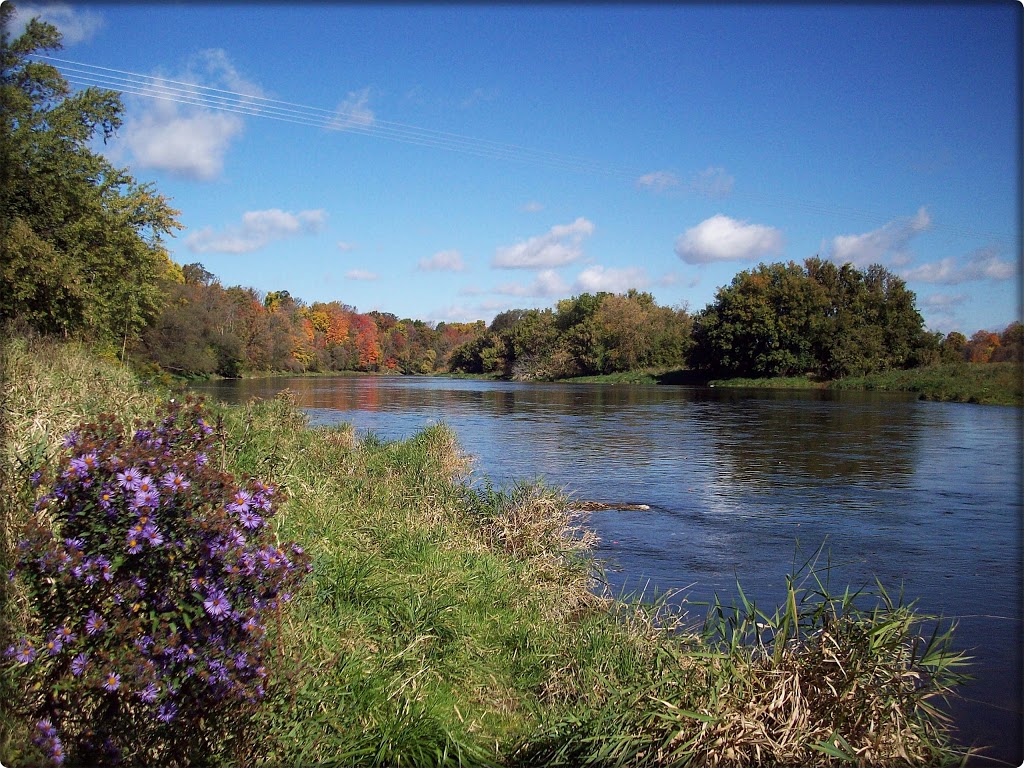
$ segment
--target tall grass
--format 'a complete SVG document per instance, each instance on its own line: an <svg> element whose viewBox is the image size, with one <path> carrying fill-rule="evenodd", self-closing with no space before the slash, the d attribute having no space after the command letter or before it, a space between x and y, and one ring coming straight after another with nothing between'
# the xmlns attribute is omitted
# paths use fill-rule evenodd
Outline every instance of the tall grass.
<svg viewBox="0 0 1024 768"><path fill-rule="evenodd" d="M601 765L881 764L939 765L958 759L940 704L958 682L960 658L949 652L949 632L927 633L935 623L880 589L871 605L864 595L831 595L817 574L792 578L786 605L764 613L742 595L734 608L715 603L704 623L680 612L669 599L620 601L602 593L590 552L595 537L562 494L531 483L499 488L472 479L469 462L449 427L432 425L407 441L359 440L350 428L310 428L288 395L239 407L211 406L226 431L216 460L242 480L252 475L279 484L286 499L272 522L277 535L303 544L315 564L312 578L271 627L276 652L268 700L259 713L265 765ZM95 360L79 347L16 341L7 343L4 523L6 558L27 499L6 489L23 486L24 476L80 418L102 411L148 416L160 397L114 365ZM0 756L9 766L9 746L25 738L26 726L0 715ZM29 609L6 592L5 627Z"/></svg>

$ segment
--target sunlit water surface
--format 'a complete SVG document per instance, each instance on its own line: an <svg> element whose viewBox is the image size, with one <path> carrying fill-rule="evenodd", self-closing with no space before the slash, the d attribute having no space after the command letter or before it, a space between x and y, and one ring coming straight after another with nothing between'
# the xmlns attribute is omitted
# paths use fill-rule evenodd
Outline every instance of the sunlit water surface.
<svg viewBox="0 0 1024 768"><path fill-rule="evenodd" d="M785 577L823 545L832 566L832 586L873 586L875 576L894 593L902 587L922 611L958 619L957 644L975 656L974 681L953 709L963 741L991 745L986 753L1016 767L1022 763L1021 708L1021 420L1016 408L919 402L906 397L850 393L728 390L678 387L529 384L436 378L340 377L335 378L284 378L208 383L194 388L230 402L270 397L287 387L315 425L346 422L386 439L404 439L428 424L443 421L455 430L464 449L475 457L474 473L501 483L538 478L589 501L648 504L650 512L594 512L589 521L602 540L597 553L607 564L609 585L615 592L683 590L689 601L734 600L737 582L765 608L774 608L784 591Z"/></svg>

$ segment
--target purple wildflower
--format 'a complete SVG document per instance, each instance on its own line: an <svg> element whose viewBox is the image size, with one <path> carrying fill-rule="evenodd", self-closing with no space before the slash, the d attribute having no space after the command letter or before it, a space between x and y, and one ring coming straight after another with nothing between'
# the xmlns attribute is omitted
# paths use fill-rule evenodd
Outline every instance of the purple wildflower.
<svg viewBox="0 0 1024 768"><path fill-rule="evenodd" d="M168 702L168 703L163 704L158 708L157 719L162 722L167 723L174 719L177 713L177 706L173 703Z"/></svg>
<svg viewBox="0 0 1024 768"><path fill-rule="evenodd" d="M156 490L156 485L151 477L147 475L144 475L139 478L137 486L134 490L138 493L146 493Z"/></svg>
<svg viewBox="0 0 1024 768"><path fill-rule="evenodd" d="M153 683L151 683L138 693L139 698L143 701L150 704L154 703L156 701L159 691L158 687Z"/></svg>
<svg viewBox="0 0 1024 768"><path fill-rule="evenodd" d="M158 529L155 524L149 522L143 529L141 533L142 536L150 546L159 546L164 541Z"/></svg>
<svg viewBox="0 0 1024 768"><path fill-rule="evenodd" d="M108 582L112 580L113 576L110 561L104 556L96 557L95 565L99 566L103 580Z"/></svg>
<svg viewBox="0 0 1024 768"><path fill-rule="evenodd" d="M72 661L70 667L72 674L77 677L83 673L88 663L88 655L84 653L79 653Z"/></svg>
<svg viewBox="0 0 1024 768"><path fill-rule="evenodd" d="M108 486L104 486L100 491L99 496L99 504L102 509L107 510L111 508L114 497L114 490Z"/></svg>
<svg viewBox="0 0 1024 768"><path fill-rule="evenodd" d="M120 685L120 676L116 673L112 672L108 672L105 677L103 687L106 690L112 692L117 690Z"/></svg>
<svg viewBox="0 0 1024 768"><path fill-rule="evenodd" d="M133 467L129 467L122 472L118 472L116 476L120 487L127 491L137 491L139 488L139 482L142 477L141 471Z"/></svg>
<svg viewBox="0 0 1024 768"><path fill-rule="evenodd" d="M207 594L207 598L204 602L204 607L209 614L215 617L219 617L230 611L231 606L223 592L219 590L212 590Z"/></svg>
<svg viewBox="0 0 1024 768"><path fill-rule="evenodd" d="M91 636L103 631L106 627L106 623L103 617L95 611L90 611L87 617L86 624L86 633Z"/></svg>
<svg viewBox="0 0 1024 768"><path fill-rule="evenodd" d="M76 635L72 631L67 625L63 625L57 629L55 634L59 637L64 644L70 644L76 639Z"/></svg>
<svg viewBox="0 0 1024 768"><path fill-rule="evenodd" d="M55 737L57 732L51 721L47 717L37 722L35 725L36 730L40 733L42 737L47 739Z"/></svg>
<svg viewBox="0 0 1024 768"><path fill-rule="evenodd" d="M54 656L60 653L63 648L63 643L59 636L55 634L46 640L45 649L49 655Z"/></svg>
<svg viewBox="0 0 1024 768"><path fill-rule="evenodd" d="M207 455L203 452L198 452L195 457L195 464L199 467L203 467L208 463L208 459Z"/></svg>
<svg viewBox="0 0 1024 768"><path fill-rule="evenodd" d="M69 431L62 440L62 446L67 449L75 447L78 443L80 439L80 434L76 431Z"/></svg>
<svg viewBox="0 0 1024 768"><path fill-rule="evenodd" d="M241 513L249 510L250 508L251 495L245 491L239 489L233 496L229 507L235 511Z"/></svg>
<svg viewBox="0 0 1024 768"><path fill-rule="evenodd" d="M262 519L257 513L246 510L240 514L240 522L242 526L248 529L257 529L262 523Z"/></svg>
<svg viewBox="0 0 1024 768"><path fill-rule="evenodd" d="M190 481L184 477L181 473L175 472L167 472L163 477L161 481L162 485L173 493L177 493L190 487Z"/></svg>
<svg viewBox="0 0 1024 768"><path fill-rule="evenodd" d="M159 492L152 487L147 490L141 490L136 491L130 506L133 511L137 511L143 508L154 508L159 505Z"/></svg>
<svg viewBox="0 0 1024 768"><path fill-rule="evenodd" d="M129 554L136 554L142 550L142 544L141 535L135 532L129 531L126 537L126 547Z"/></svg>

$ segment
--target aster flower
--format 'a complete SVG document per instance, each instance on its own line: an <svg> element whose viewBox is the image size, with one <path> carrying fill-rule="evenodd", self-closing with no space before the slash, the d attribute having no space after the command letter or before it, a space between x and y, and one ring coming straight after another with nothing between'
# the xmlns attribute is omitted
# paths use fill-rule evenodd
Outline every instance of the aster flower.
<svg viewBox="0 0 1024 768"><path fill-rule="evenodd" d="M56 736L56 730L52 723L47 717L38 721L35 725L36 730L40 733L43 738L52 738Z"/></svg>
<svg viewBox="0 0 1024 768"><path fill-rule="evenodd" d="M109 561L106 557L101 556L95 559L95 563L100 569L101 575L104 581L110 582L113 577L113 573L111 569L111 565Z"/></svg>
<svg viewBox="0 0 1024 768"><path fill-rule="evenodd" d="M216 618L221 617L229 611L231 607L226 597L222 591L218 590L212 590L207 594L207 598L204 602L204 607L208 613Z"/></svg>
<svg viewBox="0 0 1024 768"><path fill-rule="evenodd" d="M207 455L203 452L198 452L195 456L195 464L199 467L203 467L208 463L208 459Z"/></svg>
<svg viewBox="0 0 1024 768"><path fill-rule="evenodd" d="M62 441L62 446L67 449L75 447L78 443L80 439L80 434L76 431L69 431L64 437Z"/></svg>
<svg viewBox="0 0 1024 768"><path fill-rule="evenodd" d="M70 667L72 674L77 677L83 673L88 663L88 655L84 653L79 653L72 661Z"/></svg>
<svg viewBox="0 0 1024 768"><path fill-rule="evenodd" d="M232 496L232 500L230 506L233 510L241 513L249 510L250 507L251 495L245 491L239 490Z"/></svg>
<svg viewBox="0 0 1024 768"><path fill-rule="evenodd" d="M18 643L17 648L12 648L14 659L21 664L30 664L36 656L36 646L32 644L32 641L24 637L21 642Z"/></svg>
<svg viewBox="0 0 1024 768"><path fill-rule="evenodd" d="M170 702L163 704L158 708L157 719L162 722L167 723L174 719L177 713L177 706L174 704Z"/></svg>
<svg viewBox="0 0 1024 768"><path fill-rule="evenodd" d="M104 679L103 688L110 692L116 691L120 685L120 677L117 673L111 672L107 672Z"/></svg>
<svg viewBox="0 0 1024 768"><path fill-rule="evenodd" d="M126 537L126 547L129 554L136 554L142 550L142 540L140 534L129 532Z"/></svg>
<svg viewBox="0 0 1024 768"><path fill-rule="evenodd" d="M183 476L180 472L167 472L163 477L160 484L174 493L190 488L190 481Z"/></svg>
<svg viewBox="0 0 1024 768"><path fill-rule="evenodd" d="M76 639L76 635L67 625L63 625L57 629L55 634L59 637L64 644L70 644Z"/></svg>
<svg viewBox="0 0 1024 768"><path fill-rule="evenodd" d="M138 692L139 698L143 701L150 704L156 701L159 691L158 687L154 683L150 683L143 690Z"/></svg>
<svg viewBox="0 0 1024 768"><path fill-rule="evenodd" d="M58 635L52 635L47 640L44 647L49 655L54 656L60 653L63 647L63 643Z"/></svg>
<svg viewBox="0 0 1024 768"><path fill-rule="evenodd" d="M120 487L127 491L137 491L139 488L139 482L142 476L141 471L133 467L129 467L122 472L118 472L116 476Z"/></svg>
<svg viewBox="0 0 1024 768"><path fill-rule="evenodd" d="M113 489L107 486L104 486L99 493L99 504L102 509L108 510L112 507L112 503L114 499L114 493Z"/></svg>
<svg viewBox="0 0 1024 768"><path fill-rule="evenodd" d="M147 490L141 490L136 491L130 506L133 511L137 511L144 508L153 508L159 505L159 494L155 487L151 487Z"/></svg>
<svg viewBox="0 0 1024 768"><path fill-rule="evenodd" d="M147 475L144 475L139 478L137 486L134 490L139 493L147 493L156 490L156 485L151 477Z"/></svg>
<svg viewBox="0 0 1024 768"><path fill-rule="evenodd" d="M91 636L103 631L106 627L106 621L101 615L94 611L90 611L86 620L86 633Z"/></svg>
<svg viewBox="0 0 1024 768"><path fill-rule="evenodd" d="M250 530L258 528L262 523L262 519L257 513L246 510L240 514L240 522L242 526Z"/></svg>
<svg viewBox="0 0 1024 768"><path fill-rule="evenodd" d="M159 546L164 541L158 529L155 524L151 523L144 527L141 533L142 536L150 546Z"/></svg>

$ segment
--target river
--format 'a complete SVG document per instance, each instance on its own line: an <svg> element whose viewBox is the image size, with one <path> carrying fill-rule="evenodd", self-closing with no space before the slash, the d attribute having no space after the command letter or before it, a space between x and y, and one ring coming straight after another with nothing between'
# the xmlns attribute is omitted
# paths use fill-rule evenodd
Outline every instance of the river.
<svg viewBox="0 0 1024 768"><path fill-rule="evenodd" d="M429 423L443 421L455 430L464 449L474 456L474 474L502 483L537 478L587 500L650 505L651 510L594 512L589 521L602 540L596 554L606 563L609 585L615 592L683 590L689 601L735 600L737 580L760 607L773 609L784 592L786 575L824 545L820 566L830 558L832 587L872 587L876 576L893 594L902 589L921 611L957 620L956 643L974 657L973 680L952 707L961 742L989 745L979 765L1022 765L1022 571L1021 410L1016 408L921 402L907 396L821 391L766 391L659 386L531 384L438 378L361 376L224 381L194 386L197 391L231 402L270 397L288 387L315 425L346 422L386 439L406 438Z"/></svg>

